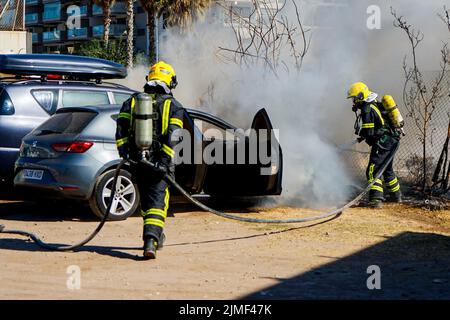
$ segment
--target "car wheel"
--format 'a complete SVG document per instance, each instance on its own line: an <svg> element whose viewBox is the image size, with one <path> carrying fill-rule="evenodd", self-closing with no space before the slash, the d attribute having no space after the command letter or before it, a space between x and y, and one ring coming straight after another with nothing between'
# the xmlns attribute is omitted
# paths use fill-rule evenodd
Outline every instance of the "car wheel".
<svg viewBox="0 0 450 320"><path fill-rule="evenodd" d="M132 182L131 175L127 170L121 170L118 178L116 194L112 204L109 219L113 221L125 220L130 216L136 212L139 206L139 193L136 185ZM94 214L99 218L103 218L106 213L106 210L109 203L113 185L115 170L109 170L101 175L97 180L93 194L89 201L90 206Z"/></svg>

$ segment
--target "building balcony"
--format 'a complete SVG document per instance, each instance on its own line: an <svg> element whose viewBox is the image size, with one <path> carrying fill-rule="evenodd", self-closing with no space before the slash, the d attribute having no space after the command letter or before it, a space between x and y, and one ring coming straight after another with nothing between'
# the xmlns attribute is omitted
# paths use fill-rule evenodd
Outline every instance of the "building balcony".
<svg viewBox="0 0 450 320"><path fill-rule="evenodd" d="M55 31L51 31L45 32L43 34L43 41L45 42L49 42L60 41L61 37L61 32L58 30L53 30Z"/></svg>
<svg viewBox="0 0 450 320"><path fill-rule="evenodd" d="M44 5L43 16L43 20L44 22L51 21L60 20L62 16L61 13L61 3L59 2L53 2Z"/></svg>
<svg viewBox="0 0 450 320"><path fill-rule="evenodd" d="M25 21L26 25L38 23L39 21L39 14L37 13L27 13L25 16Z"/></svg>
<svg viewBox="0 0 450 320"><path fill-rule="evenodd" d="M92 27L92 32L94 37L99 37L103 35L104 27L103 25L97 25Z"/></svg>
<svg viewBox="0 0 450 320"><path fill-rule="evenodd" d="M83 27L83 28L72 29L68 29L67 32L67 40L88 38L87 37L88 33L88 31L87 27Z"/></svg>
<svg viewBox="0 0 450 320"><path fill-rule="evenodd" d="M110 28L110 36L121 36L126 30L126 25L111 25ZM103 35L104 30L104 26L102 25L97 25L92 27L93 35L95 37L102 37Z"/></svg>
<svg viewBox="0 0 450 320"><path fill-rule="evenodd" d="M26 7L27 6L37 5L40 4L40 0L25 0Z"/></svg>
<svg viewBox="0 0 450 320"><path fill-rule="evenodd" d="M40 34L36 33L32 33L32 43L36 43L39 42L39 38Z"/></svg>
<svg viewBox="0 0 450 320"><path fill-rule="evenodd" d="M123 2L117 2L111 9L111 14L126 14L126 4ZM95 4L92 7L92 14L95 15L103 15L103 9L99 6Z"/></svg>

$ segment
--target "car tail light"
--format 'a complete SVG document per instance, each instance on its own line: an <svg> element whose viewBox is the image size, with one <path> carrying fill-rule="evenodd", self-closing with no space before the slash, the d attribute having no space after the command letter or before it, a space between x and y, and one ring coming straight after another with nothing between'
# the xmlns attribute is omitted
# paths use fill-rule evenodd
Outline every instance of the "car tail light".
<svg viewBox="0 0 450 320"><path fill-rule="evenodd" d="M52 145L52 148L56 151L60 152L77 153L83 153L90 149L94 143L93 142L79 141L81 142L61 143L57 143Z"/></svg>
<svg viewBox="0 0 450 320"><path fill-rule="evenodd" d="M47 77L48 80L61 80L63 79L62 75L50 74L48 74Z"/></svg>

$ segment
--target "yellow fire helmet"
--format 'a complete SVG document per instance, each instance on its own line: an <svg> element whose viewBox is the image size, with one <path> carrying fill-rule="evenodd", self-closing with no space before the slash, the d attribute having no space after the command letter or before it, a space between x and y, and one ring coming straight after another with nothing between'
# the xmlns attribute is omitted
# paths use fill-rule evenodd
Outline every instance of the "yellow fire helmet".
<svg viewBox="0 0 450 320"><path fill-rule="evenodd" d="M170 89L174 89L177 85L178 84L176 75L174 69L170 64L166 63L163 61L159 61L159 62L153 65L150 69L149 75L148 75L147 79L148 81L157 80L164 82Z"/></svg>
<svg viewBox="0 0 450 320"><path fill-rule="evenodd" d="M353 84L352 84L349 90L348 91L347 97L348 99L353 98L354 101L363 101L367 99L371 93L367 85L361 82L357 82Z"/></svg>

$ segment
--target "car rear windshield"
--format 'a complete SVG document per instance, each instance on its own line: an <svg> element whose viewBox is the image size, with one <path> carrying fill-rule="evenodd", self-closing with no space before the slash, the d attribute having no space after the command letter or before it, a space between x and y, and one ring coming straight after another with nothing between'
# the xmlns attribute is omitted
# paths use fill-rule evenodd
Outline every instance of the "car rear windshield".
<svg viewBox="0 0 450 320"><path fill-rule="evenodd" d="M84 128L94 119L97 114L96 112L84 111L76 111L74 112L70 112L58 113L54 115L41 125L33 131L35 135L56 134L77 134L83 131Z"/></svg>

